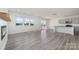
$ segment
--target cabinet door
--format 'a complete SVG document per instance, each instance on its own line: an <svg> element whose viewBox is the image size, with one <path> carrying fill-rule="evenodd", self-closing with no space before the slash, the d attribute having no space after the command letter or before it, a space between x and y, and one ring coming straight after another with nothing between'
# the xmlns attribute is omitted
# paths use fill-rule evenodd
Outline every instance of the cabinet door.
<svg viewBox="0 0 79 59"><path fill-rule="evenodd" d="M65 24L65 19L60 19L59 22L59 24Z"/></svg>

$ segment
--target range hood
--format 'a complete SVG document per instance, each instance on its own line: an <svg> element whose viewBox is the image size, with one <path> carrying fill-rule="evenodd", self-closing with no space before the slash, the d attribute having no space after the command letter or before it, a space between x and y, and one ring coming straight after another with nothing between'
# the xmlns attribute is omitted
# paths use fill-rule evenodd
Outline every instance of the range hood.
<svg viewBox="0 0 79 59"><path fill-rule="evenodd" d="M11 21L9 13L1 12L0 13L0 18L6 21Z"/></svg>

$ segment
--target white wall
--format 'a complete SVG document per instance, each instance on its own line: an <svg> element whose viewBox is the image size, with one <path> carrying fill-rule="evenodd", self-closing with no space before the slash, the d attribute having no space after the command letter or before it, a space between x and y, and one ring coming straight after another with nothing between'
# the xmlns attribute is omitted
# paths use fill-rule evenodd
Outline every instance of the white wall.
<svg viewBox="0 0 79 59"><path fill-rule="evenodd" d="M58 20L60 19L54 18L47 21L48 22L47 25L49 29L54 29L54 26L58 26L59 25Z"/></svg>
<svg viewBox="0 0 79 59"><path fill-rule="evenodd" d="M31 17L33 19L34 26L24 26L23 24L22 26L16 26L15 19L16 16L22 16L18 14L16 15L16 14L11 14L11 22L8 23L8 28L10 29L8 31L9 31L9 34L21 33L21 32L27 32L27 31L35 31L35 30L40 30L40 27L41 27L41 18L38 17ZM26 15L24 15L25 17L27 17ZM23 16L23 15L22 15Z"/></svg>
<svg viewBox="0 0 79 59"><path fill-rule="evenodd" d="M6 8L0 8L0 12L4 12L8 13L8 9Z"/></svg>

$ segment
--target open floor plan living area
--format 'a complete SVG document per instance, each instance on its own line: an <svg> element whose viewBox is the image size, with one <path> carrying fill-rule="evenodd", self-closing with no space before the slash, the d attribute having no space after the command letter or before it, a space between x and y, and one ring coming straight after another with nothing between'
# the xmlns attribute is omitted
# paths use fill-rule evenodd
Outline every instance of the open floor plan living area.
<svg viewBox="0 0 79 59"><path fill-rule="evenodd" d="M79 50L79 8L0 8L0 50Z"/></svg>

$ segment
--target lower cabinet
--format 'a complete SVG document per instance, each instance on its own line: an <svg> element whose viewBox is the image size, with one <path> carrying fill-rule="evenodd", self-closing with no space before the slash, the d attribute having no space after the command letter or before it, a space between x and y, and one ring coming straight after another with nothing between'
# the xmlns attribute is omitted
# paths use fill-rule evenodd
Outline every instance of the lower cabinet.
<svg viewBox="0 0 79 59"><path fill-rule="evenodd" d="M74 35L74 27L70 27L60 26L55 26L55 32L67 33L70 34Z"/></svg>

